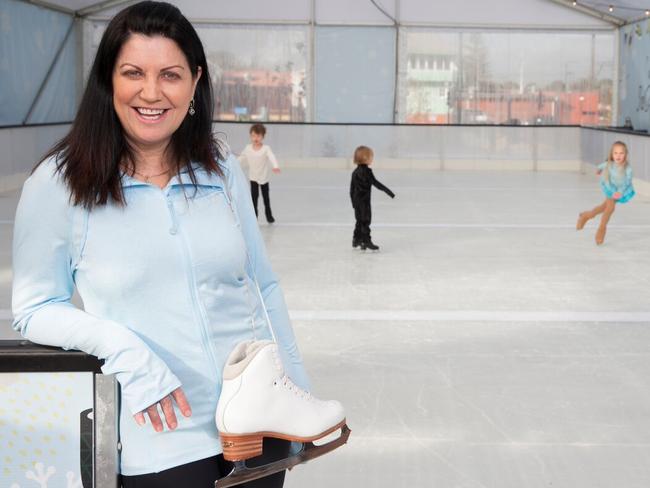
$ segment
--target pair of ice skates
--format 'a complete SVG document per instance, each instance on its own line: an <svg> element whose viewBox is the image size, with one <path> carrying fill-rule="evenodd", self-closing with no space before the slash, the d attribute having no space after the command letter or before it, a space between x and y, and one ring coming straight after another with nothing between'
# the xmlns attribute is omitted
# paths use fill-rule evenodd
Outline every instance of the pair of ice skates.
<svg viewBox="0 0 650 488"><path fill-rule="evenodd" d="M598 214L593 210L591 211L586 211L579 214L576 226L576 230L582 230L590 219L594 218ZM597 245L602 245L604 242L607 228L606 227L608 218L598 226L595 236L595 241Z"/></svg>
<svg viewBox="0 0 650 488"><path fill-rule="evenodd" d="M295 385L284 372L276 343L271 341L247 341L239 344L231 353L224 368L222 390L216 413L216 423L221 438L224 459L235 463L231 473L215 482L215 488L225 488L270 475L323 455L346 443L351 432L346 424L344 409L338 401L322 401ZM300 451L284 459L263 466L248 468L245 461L262 454L264 437L282 439L303 444ZM340 430L338 438L316 446L314 442L329 436Z"/></svg>

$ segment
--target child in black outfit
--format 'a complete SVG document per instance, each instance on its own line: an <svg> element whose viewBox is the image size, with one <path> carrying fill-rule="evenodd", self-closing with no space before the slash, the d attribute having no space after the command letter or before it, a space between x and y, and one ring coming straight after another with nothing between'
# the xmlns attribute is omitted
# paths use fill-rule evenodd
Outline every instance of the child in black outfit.
<svg viewBox="0 0 650 488"><path fill-rule="evenodd" d="M360 146L355 150L354 157L354 163L358 165L352 174L350 189L350 195L355 213L356 225L354 231L352 245L354 248L359 247L363 250L369 249L374 251L380 249L371 240L370 234L371 212L371 189L373 185L387 194L393 199L396 195L387 187L378 181L374 176L370 166L373 162L374 152L368 147L364 146Z"/></svg>

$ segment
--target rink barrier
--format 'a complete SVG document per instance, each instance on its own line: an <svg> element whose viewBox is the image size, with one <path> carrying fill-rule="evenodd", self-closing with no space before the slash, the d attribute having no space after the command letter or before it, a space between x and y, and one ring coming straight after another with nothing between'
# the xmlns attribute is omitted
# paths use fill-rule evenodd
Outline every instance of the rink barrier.
<svg viewBox="0 0 650 488"><path fill-rule="evenodd" d="M602 162L613 140L622 140L628 144L639 194L650 194L650 135L642 133L601 127L555 126L461 125L306 123L265 122L268 130L266 140L274 150L283 168L352 169L351 155L357 146L363 144L373 148L376 160L375 167L384 169L500 171L550 171L587 172L589 166ZM0 192L19 189L36 162L47 150L69 130L70 124L0 127L0 133ZM231 122L215 121L214 132L237 154L249 141L250 122Z"/></svg>
<svg viewBox="0 0 650 488"><path fill-rule="evenodd" d="M62 349L34 344L25 340L0 340L0 373L30 374L35 373L70 373L87 372L92 374L92 410L81 412L79 448L80 469L84 488L118 488L118 434L117 425L118 399L117 384L113 375L103 375L100 370L102 362L95 357L79 351L66 351ZM84 477L84 459L92 465L89 476Z"/></svg>

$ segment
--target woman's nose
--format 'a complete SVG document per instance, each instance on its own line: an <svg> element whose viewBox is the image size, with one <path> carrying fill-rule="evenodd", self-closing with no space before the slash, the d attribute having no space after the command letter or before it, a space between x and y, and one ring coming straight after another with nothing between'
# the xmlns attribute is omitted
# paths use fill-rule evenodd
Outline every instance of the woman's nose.
<svg viewBox="0 0 650 488"><path fill-rule="evenodd" d="M143 83L142 89L140 93L140 97L144 100L148 102L153 102L158 101L161 97L160 83L158 77L151 76L147 76Z"/></svg>

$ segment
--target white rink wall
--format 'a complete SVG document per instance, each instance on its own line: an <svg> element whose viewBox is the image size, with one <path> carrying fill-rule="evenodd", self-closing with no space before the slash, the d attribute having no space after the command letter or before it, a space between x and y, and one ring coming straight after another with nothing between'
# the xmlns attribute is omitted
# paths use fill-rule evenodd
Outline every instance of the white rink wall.
<svg viewBox="0 0 650 488"><path fill-rule="evenodd" d="M585 169L584 164L597 164L603 160L612 142L620 139L628 144L638 192L650 195L650 136L639 135L579 127L511 126L398 125L294 124L267 123L266 143L270 144L284 168L352 168L352 153L358 145L369 145L375 152L375 167L387 169L480 170L561 171L577 172ZM53 143L60 139L71 126L64 124L0 129L0 192L19 188L34 165ZM219 123L214 124L215 132L238 154L247 143L250 123Z"/></svg>
<svg viewBox="0 0 650 488"><path fill-rule="evenodd" d="M371 147L375 153L376 166L384 168L471 170L550 170L580 171L580 127L556 127L417 125L267 124L267 134L265 142L269 144L285 167L352 168L352 153L357 146L364 145ZM251 124L233 123L217 123L215 129L227 142L234 152L239 153L248 141L248 131Z"/></svg>

